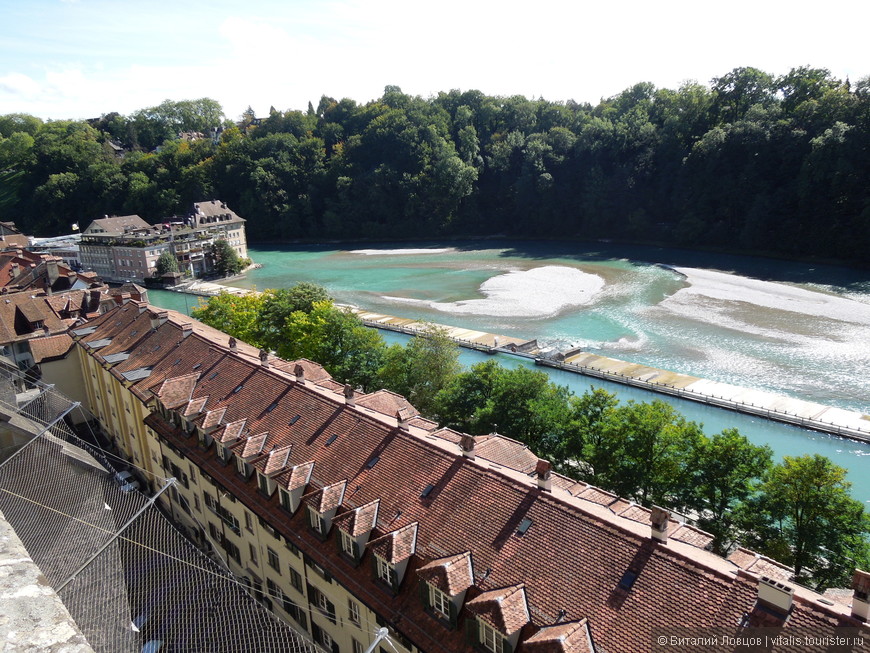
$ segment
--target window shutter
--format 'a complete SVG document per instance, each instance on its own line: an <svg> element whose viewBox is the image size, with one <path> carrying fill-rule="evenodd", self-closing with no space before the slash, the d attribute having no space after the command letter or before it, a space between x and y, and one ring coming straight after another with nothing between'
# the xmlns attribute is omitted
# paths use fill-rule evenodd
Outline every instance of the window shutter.
<svg viewBox="0 0 870 653"><path fill-rule="evenodd" d="M502 649L502 653L513 653L513 647L508 639L504 638L503 641Z"/></svg>
<svg viewBox="0 0 870 653"><path fill-rule="evenodd" d="M336 543L339 554L346 554L343 547L343 538L342 533L339 529L336 533Z"/></svg>
<svg viewBox="0 0 870 653"><path fill-rule="evenodd" d="M334 604L328 600L325 600L326 604L328 617L334 624L336 621L336 612Z"/></svg>
<svg viewBox="0 0 870 653"><path fill-rule="evenodd" d="M429 584L425 581L421 579L418 585L420 599L424 607L427 611L431 609L430 597L430 593Z"/></svg>
<svg viewBox="0 0 870 653"><path fill-rule="evenodd" d="M466 632L466 637L467 641L470 645L475 646L479 644L479 629L477 619L470 615L466 620L465 626Z"/></svg>
<svg viewBox="0 0 870 653"><path fill-rule="evenodd" d="M394 593L398 592L399 583L398 580L398 575L397 570L392 565L389 570L390 584Z"/></svg>
<svg viewBox="0 0 870 653"><path fill-rule="evenodd" d="M339 645L335 642L333 640L331 648L332 653L340 653Z"/></svg>
<svg viewBox="0 0 870 653"><path fill-rule="evenodd" d="M353 556L354 560L357 564L360 562L361 556L360 544L355 540L352 545L353 549Z"/></svg>
<svg viewBox="0 0 870 653"><path fill-rule="evenodd" d="M451 629L455 629L457 627L458 615L458 609L456 605L452 599L449 603L449 621Z"/></svg>
<svg viewBox="0 0 870 653"><path fill-rule="evenodd" d="M378 580L378 573L377 558L373 553L370 558L371 567L372 575L373 579Z"/></svg>
<svg viewBox="0 0 870 653"><path fill-rule="evenodd" d="M328 531L327 521L324 517L320 517L320 530L321 536L325 538Z"/></svg>
<svg viewBox="0 0 870 653"><path fill-rule="evenodd" d="M307 596L309 604L316 604L316 594L319 592L311 585L307 583Z"/></svg>

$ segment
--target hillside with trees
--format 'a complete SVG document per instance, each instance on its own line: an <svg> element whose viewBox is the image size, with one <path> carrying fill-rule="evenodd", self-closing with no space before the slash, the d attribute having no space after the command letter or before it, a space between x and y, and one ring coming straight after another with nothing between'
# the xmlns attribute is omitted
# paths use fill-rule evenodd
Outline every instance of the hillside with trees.
<svg viewBox="0 0 870 653"><path fill-rule="evenodd" d="M595 105L486 95L479 91L449 91L427 99L404 94L398 87L387 87L381 98L364 104L325 97L305 110L273 111L258 120L250 110L237 123L227 122L215 100L172 101L125 116L110 113L89 122L46 121L18 113L0 117L0 220L13 220L26 231L44 234L67 232L71 224L106 214L136 213L152 221L180 211L191 202L218 196L247 220L251 240L431 238L501 234L519 237L603 238L866 263L870 237L870 77L853 83L833 78L826 69L800 67L778 77L753 68L737 68L705 85L689 82L677 89L660 89L643 82ZM178 137L193 131L204 134L198 141Z"/></svg>

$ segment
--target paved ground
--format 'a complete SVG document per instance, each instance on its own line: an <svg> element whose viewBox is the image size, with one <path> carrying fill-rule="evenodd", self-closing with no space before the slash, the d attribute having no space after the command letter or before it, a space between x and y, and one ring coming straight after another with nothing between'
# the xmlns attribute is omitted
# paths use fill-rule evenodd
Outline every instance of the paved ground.
<svg viewBox="0 0 870 653"><path fill-rule="evenodd" d="M30 557L4 516L0 512L0 607L0 650L18 653L50 652L55 653L94 653L92 649L83 636L64 605Z"/></svg>

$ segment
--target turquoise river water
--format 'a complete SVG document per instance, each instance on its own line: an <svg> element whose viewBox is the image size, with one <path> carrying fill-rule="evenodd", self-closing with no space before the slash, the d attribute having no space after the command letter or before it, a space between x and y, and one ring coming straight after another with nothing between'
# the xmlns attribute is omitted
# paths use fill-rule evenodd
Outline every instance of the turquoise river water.
<svg viewBox="0 0 870 653"><path fill-rule="evenodd" d="M870 414L870 281L866 272L842 268L672 250L606 244L481 241L440 243L365 245L358 248L261 246L250 250L253 260L264 265L235 286L261 289L284 287L306 280L324 285L336 300L380 312L531 339L562 348L579 346L599 354ZM848 469L855 497L870 503L870 446L633 388L594 380L595 385L616 392L621 400L661 398L674 404L687 418L703 423L707 433L734 426L753 441L770 445L777 456L820 452ZM151 290L152 303L185 312L197 305L197 298ZM581 394L593 384L591 378L543 367L555 381ZM487 357L464 349L461 362L468 365ZM532 364L524 359L499 354L502 365ZM389 342L405 336L382 331Z"/></svg>

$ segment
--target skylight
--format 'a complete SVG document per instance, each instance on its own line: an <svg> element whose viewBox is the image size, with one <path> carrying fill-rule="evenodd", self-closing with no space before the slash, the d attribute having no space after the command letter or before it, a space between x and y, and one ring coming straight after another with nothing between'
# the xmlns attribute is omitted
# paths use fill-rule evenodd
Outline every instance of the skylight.
<svg viewBox="0 0 870 653"><path fill-rule="evenodd" d="M211 380L215 378L218 374L217 370L216 372L213 372L208 378L208 380Z"/></svg>
<svg viewBox="0 0 870 653"><path fill-rule="evenodd" d="M325 441L325 446L329 446L331 444L338 438L338 434L333 434Z"/></svg>
<svg viewBox="0 0 870 653"><path fill-rule="evenodd" d="M301 416L298 414L297 414L289 421L289 425L291 426L297 422L300 418Z"/></svg>
<svg viewBox="0 0 870 653"><path fill-rule="evenodd" d="M521 536L525 534L533 523L530 518L525 518L520 524L518 529L517 534Z"/></svg>
<svg viewBox="0 0 870 653"><path fill-rule="evenodd" d="M273 402L267 407L267 408L265 412L267 413L271 413L278 405L278 401L277 400Z"/></svg>
<svg viewBox="0 0 870 653"><path fill-rule="evenodd" d="M202 365L202 363L197 363L191 368L194 370L199 369Z"/></svg>
<svg viewBox="0 0 870 653"><path fill-rule="evenodd" d="M371 469L376 465L379 460L379 455L378 457L377 455L370 459L366 465L366 469Z"/></svg>
<svg viewBox="0 0 870 653"><path fill-rule="evenodd" d="M243 389L244 384L239 384L232 392L233 394L237 394L239 392Z"/></svg>
<svg viewBox="0 0 870 653"><path fill-rule="evenodd" d="M430 483L422 490L421 494L421 498L426 498L430 495L433 490L435 486L433 486L435 485Z"/></svg>
<svg viewBox="0 0 870 653"><path fill-rule="evenodd" d="M627 591L631 589L637 578L638 574L630 570L627 570L619 582L618 586L622 589Z"/></svg>

